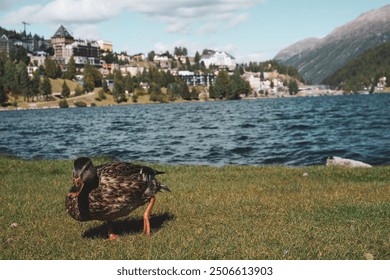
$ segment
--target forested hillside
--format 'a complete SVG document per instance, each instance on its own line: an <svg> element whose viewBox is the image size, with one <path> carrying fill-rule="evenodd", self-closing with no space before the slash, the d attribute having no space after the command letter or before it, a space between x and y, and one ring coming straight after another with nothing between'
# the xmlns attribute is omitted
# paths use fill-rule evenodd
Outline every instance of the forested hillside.
<svg viewBox="0 0 390 280"><path fill-rule="evenodd" d="M353 60L346 64L346 65L324 80L324 84L330 85L330 86L342 89L345 91L357 91L365 89L363 88L368 88L372 91L374 86L377 84L379 79L383 77L387 77L387 86L389 86L390 74L390 43L386 43L368 50Z"/></svg>

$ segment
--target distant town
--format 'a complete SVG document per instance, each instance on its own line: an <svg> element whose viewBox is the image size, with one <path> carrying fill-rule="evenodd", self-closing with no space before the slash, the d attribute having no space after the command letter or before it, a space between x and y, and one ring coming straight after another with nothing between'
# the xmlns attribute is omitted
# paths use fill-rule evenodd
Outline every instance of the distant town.
<svg viewBox="0 0 390 280"><path fill-rule="evenodd" d="M237 73L246 84L232 99L247 98L296 96L341 94L341 92L330 90L323 86L306 86L296 69L284 68L275 61L271 61L261 64L256 62L238 66L234 57L224 51L207 49L196 53L194 57L189 56L186 47L176 47L173 53L157 53L152 51L147 54L141 53L130 55L125 52L116 53L112 42L103 40L96 40L76 39L62 24L49 40L45 40L43 37L28 35L23 31L18 38L10 38L5 34L0 34L0 52L8 55L18 49L26 49L29 60L27 67L27 72L30 77L41 68L46 66L48 59L53 60L64 74L68 70L70 63L78 70L71 78L82 86L85 82L85 76L84 69L86 65L94 66L99 72L107 87L112 90L114 86L114 73L120 73L124 76L129 75L133 77L139 76L146 72L150 72L152 67L182 80L192 89L196 88L196 93L192 92L192 99L226 98L223 94L215 96L213 85L220 74L224 72L231 76ZM141 87L146 91L151 87L150 83L140 82ZM126 98L131 97L135 93L125 90ZM53 95L60 96L61 93L52 92Z"/></svg>

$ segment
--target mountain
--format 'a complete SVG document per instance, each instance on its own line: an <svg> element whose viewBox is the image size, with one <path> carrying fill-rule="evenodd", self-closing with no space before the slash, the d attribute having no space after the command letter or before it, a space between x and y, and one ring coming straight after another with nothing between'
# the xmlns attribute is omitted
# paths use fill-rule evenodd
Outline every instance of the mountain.
<svg viewBox="0 0 390 280"><path fill-rule="evenodd" d="M377 47L369 49L362 54L348 62L347 64L339 69L333 74L323 81L324 83L333 87L338 87L344 89L344 91L359 91L364 89L364 87L374 89L374 88L382 77L390 77L390 41L389 43L385 43Z"/></svg>
<svg viewBox="0 0 390 280"><path fill-rule="evenodd" d="M288 47L277 54L275 59L286 65L296 67L305 80L310 83L315 84L322 83L324 79L331 75L349 61L362 53L368 49L375 47L386 42L390 42L390 4L382 8L370 11L361 15L354 20L336 29L324 38L311 38L300 41Z"/></svg>
<svg viewBox="0 0 390 280"><path fill-rule="evenodd" d="M286 48L279 52L275 58L275 60L282 61L282 62L287 60L292 57L301 53L313 50L319 43L322 39L314 38L308 38L303 40L302 40Z"/></svg>

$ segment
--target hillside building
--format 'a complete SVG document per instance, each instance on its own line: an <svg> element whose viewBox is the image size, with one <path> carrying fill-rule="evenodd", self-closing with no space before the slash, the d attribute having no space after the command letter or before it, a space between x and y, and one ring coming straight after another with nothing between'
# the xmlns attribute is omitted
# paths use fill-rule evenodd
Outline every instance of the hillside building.
<svg viewBox="0 0 390 280"><path fill-rule="evenodd" d="M66 46L66 51L65 64L67 64L71 56L73 55L76 64L79 65L89 64L97 66L101 66L100 55L100 48L96 41L78 40Z"/></svg>
<svg viewBox="0 0 390 280"><path fill-rule="evenodd" d="M226 68L230 70L234 70L236 66L235 58L229 54L223 51L217 51L209 50L207 53L202 55L200 60L201 64L203 62L207 69L210 65L214 65L221 69Z"/></svg>
<svg viewBox="0 0 390 280"><path fill-rule="evenodd" d="M65 60L68 58L66 46L71 44L75 41L73 36L66 30L64 26L61 25L54 35L52 36L51 41L52 46L54 51L54 59L62 64L65 64Z"/></svg>
<svg viewBox="0 0 390 280"><path fill-rule="evenodd" d="M61 65L66 65L73 54L76 64L81 65L88 63L97 66L101 66L100 57L101 49L99 45L96 41L82 40L75 40L73 36L67 31L65 27L61 25L51 39L51 43L54 50L54 60Z"/></svg>
<svg viewBox="0 0 390 280"><path fill-rule="evenodd" d="M195 74L194 72L188 71L179 71L178 76L188 84L186 85L193 86L209 86L215 81L216 77L214 74Z"/></svg>
<svg viewBox="0 0 390 280"><path fill-rule="evenodd" d="M96 41L99 46L100 50L103 52L113 52L113 46L112 42L103 40L99 40L97 41Z"/></svg>
<svg viewBox="0 0 390 280"><path fill-rule="evenodd" d="M15 40L9 39L6 35L2 35L0 38L0 52L6 52L4 53L9 54L11 50L15 48Z"/></svg>

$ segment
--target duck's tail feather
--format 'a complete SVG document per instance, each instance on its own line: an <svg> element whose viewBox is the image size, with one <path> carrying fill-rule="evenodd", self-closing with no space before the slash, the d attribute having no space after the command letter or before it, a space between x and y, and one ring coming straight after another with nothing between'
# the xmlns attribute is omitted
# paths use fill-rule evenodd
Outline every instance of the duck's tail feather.
<svg viewBox="0 0 390 280"><path fill-rule="evenodd" d="M160 184L160 191L164 191L171 192L171 190L166 186L162 184Z"/></svg>

